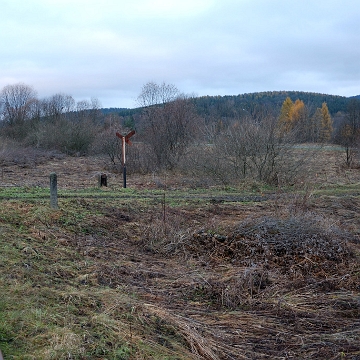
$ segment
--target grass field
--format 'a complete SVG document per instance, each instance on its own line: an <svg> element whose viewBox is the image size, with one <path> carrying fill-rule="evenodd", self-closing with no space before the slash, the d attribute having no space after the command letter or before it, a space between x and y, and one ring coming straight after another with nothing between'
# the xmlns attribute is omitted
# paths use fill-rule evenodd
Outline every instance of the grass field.
<svg viewBox="0 0 360 360"><path fill-rule="evenodd" d="M360 169L344 169L339 166L338 151L327 149L300 182L289 188L272 188L257 184L241 184L231 187L198 185L195 180L172 174L144 176L128 176L128 189L122 189L122 176L108 171L108 187L97 188L97 174L104 171L103 160L96 158L64 158L50 160L36 166L11 164L2 167L0 186L0 348L5 359L301 359L360 359ZM49 205L48 175L53 171L58 174L59 210L52 210Z"/></svg>

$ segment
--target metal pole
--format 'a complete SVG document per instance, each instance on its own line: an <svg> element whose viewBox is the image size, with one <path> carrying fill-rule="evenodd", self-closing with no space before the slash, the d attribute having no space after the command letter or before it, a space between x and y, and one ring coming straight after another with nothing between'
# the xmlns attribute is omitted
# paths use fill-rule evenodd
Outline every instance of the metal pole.
<svg viewBox="0 0 360 360"><path fill-rule="evenodd" d="M126 168L125 149L125 145L127 142L130 146L131 145L130 138L132 136L135 134L135 130L133 130L125 136L121 135L120 133L116 132L116 136L122 139L122 156L123 172L123 176L124 188L126 188Z"/></svg>
<svg viewBox="0 0 360 360"><path fill-rule="evenodd" d="M126 188L126 170L125 153L125 139L123 136L122 141L122 154L123 160L122 158L123 162L123 187Z"/></svg>
<svg viewBox="0 0 360 360"><path fill-rule="evenodd" d="M124 165L123 168L123 180L124 186L122 187L126 188L126 165Z"/></svg>

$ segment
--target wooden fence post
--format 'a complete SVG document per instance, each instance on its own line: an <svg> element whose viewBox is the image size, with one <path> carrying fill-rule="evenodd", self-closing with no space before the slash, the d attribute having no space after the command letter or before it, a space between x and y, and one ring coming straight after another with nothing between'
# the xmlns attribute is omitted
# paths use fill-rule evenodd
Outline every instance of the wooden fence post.
<svg viewBox="0 0 360 360"><path fill-rule="evenodd" d="M57 176L54 172L50 174L50 205L52 209L58 209L57 187Z"/></svg>

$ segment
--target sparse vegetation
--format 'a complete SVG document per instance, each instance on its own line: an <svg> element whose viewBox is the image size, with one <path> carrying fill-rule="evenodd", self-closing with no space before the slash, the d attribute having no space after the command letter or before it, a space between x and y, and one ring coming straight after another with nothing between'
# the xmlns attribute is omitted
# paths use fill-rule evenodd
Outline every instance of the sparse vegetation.
<svg viewBox="0 0 360 360"><path fill-rule="evenodd" d="M359 173L357 169L348 169L348 173L337 172L336 160L343 153L325 147L317 150L322 154L313 160L306 184L289 187L272 187L256 182L233 186L196 187L186 176L168 174L158 178L151 175L131 175L128 189L121 189L121 174L110 172L108 188L96 188L96 175L104 166L103 158L49 158L25 169L12 161L2 165L6 175L1 179L0 238L1 245L0 260L0 347L6 359L191 359L306 358L310 359L343 358L355 359L360 353L359 315L360 227ZM48 194L48 174L55 169L59 175L59 210L50 210Z"/></svg>
<svg viewBox="0 0 360 360"><path fill-rule="evenodd" d="M346 112L347 98L305 93L262 93L233 97L181 97L173 85L148 83L139 97L143 109L101 112L97 100L75 102L71 95L59 94L40 100L33 89L23 84L5 87L1 93L0 141L0 347L5 359L79 359L356 359L360 357L360 176L358 162L358 104L355 99ZM121 148L114 132L125 132L136 129L133 146L128 147L128 188L122 189ZM58 176L58 210L50 209L49 175L55 171ZM107 174L107 186L99 187L99 174ZM280 111L285 98L292 112Z"/></svg>

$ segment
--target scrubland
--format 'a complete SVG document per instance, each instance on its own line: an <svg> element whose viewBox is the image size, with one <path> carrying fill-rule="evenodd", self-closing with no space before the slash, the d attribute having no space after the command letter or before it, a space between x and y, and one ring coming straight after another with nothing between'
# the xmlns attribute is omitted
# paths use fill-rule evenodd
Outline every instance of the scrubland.
<svg viewBox="0 0 360 360"><path fill-rule="evenodd" d="M122 188L122 175L111 171L102 157L69 157L54 153L20 155L2 163L0 178L0 348L5 359L330 359L360 359L360 169L345 169L341 164L342 153L329 147L324 149L296 184L271 186L249 181L232 186L218 185L170 171L145 175L128 174L127 189ZM59 210L49 207L49 174L54 171L58 174ZM99 188L97 180L99 173L107 173L109 186Z"/></svg>

